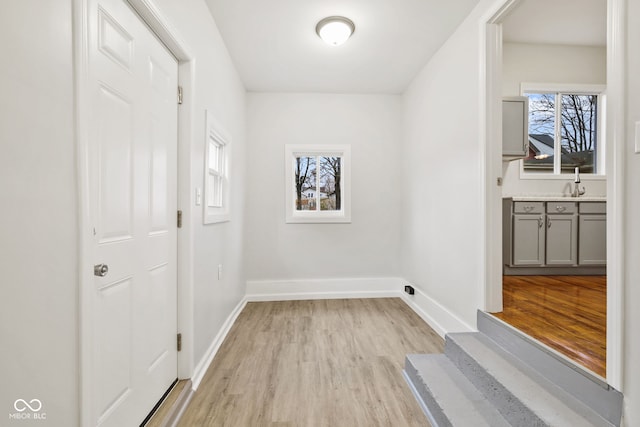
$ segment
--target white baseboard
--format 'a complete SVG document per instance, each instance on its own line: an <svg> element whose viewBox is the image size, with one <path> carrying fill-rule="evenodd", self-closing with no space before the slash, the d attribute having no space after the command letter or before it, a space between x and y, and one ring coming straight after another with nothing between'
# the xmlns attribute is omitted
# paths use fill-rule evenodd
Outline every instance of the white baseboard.
<svg viewBox="0 0 640 427"><path fill-rule="evenodd" d="M220 330L207 350L205 354L195 368L192 378L192 389L195 391L198 387L206 372L227 335L237 318L248 302L246 297L241 300L228 317Z"/></svg>
<svg viewBox="0 0 640 427"><path fill-rule="evenodd" d="M401 297L409 307L413 309L417 314L443 338L446 333L455 332L472 332L476 331L473 327L469 325L445 307L418 288L414 287L415 295L409 295L403 292L401 293ZM402 283L409 284L407 280Z"/></svg>
<svg viewBox="0 0 640 427"><path fill-rule="evenodd" d="M405 282L400 278L388 277L390 278L360 278L326 279L275 280L247 281L246 292L247 301L275 301L321 299L381 298L399 297Z"/></svg>

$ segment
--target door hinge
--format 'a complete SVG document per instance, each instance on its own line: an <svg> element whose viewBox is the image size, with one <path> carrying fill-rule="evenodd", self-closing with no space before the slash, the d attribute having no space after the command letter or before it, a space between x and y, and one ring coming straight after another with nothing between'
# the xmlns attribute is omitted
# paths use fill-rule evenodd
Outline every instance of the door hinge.
<svg viewBox="0 0 640 427"><path fill-rule="evenodd" d="M182 337L181 333L178 333L177 336L177 351L180 352L182 347Z"/></svg>
<svg viewBox="0 0 640 427"><path fill-rule="evenodd" d="M182 212L183 211L179 210L177 212L177 228L182 228Z"/></svg>
<svg viewBox="0 0 640 427"><path fill-rule="evenodd" d="M178 86L178 103L179 105L183 103L183 90L182 86Z"/></svg>

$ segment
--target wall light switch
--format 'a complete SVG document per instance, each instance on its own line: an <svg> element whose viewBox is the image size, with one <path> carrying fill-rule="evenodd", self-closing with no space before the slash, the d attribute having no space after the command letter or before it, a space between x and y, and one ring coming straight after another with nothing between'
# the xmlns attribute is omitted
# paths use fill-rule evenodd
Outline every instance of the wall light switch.
<svg viewBox="0 0 640 427"><path fill-rule="evenodd" d="M635 124L635 152L636 154L640 154L640 121L636 121Z"/></svg>
<svg viewBox="0 0 640 427"><path fill-rule="evenodd" d="M222 264L219 264L218 267L218 280L221 280L222 278L222 271L223 267Z"/></svg>
<svg viewBox="0 0 640 427"><path fill-rule="evenodd" d="M200 188L196 188L196 206L200 206L202 203L202 189Z"/></svg>

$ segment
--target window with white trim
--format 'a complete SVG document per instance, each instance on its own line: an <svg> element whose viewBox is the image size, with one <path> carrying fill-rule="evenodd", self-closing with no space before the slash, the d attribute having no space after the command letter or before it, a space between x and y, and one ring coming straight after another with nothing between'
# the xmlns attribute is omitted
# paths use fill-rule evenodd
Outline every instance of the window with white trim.
<svg viewBox="0 0 640 427"><path fill-rule="evenodd" d="M350 145L285 145L286 186L286 223L351 223L350 210Z"/></svg>
<svg viewBox="0 0 640 427"><path fill-rule="evenodd" d="M205 159L205 192L204 215L204 223L206 224L229 221L229 170L228 172L230 140L227 133L218 125L210 112L207 112L206 119L206 140L205 144L206 148Z"/></svg>
<svg viewBox="0 0 640 427"><path fill-rule="evenodd" d="M575 86L564 88L560 86L528 85L523 84L522 93L529 98L529 154L522 162L522 171L540 178L547 176L561 176L565 174L573 174L576 168L583 174L604 175L604 132L602 132L604 120L604 86Z"/></svg>

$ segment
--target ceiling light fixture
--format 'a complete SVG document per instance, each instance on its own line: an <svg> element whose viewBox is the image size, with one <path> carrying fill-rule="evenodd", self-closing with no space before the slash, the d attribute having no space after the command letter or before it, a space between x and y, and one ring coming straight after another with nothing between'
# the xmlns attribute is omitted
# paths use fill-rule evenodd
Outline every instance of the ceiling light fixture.
<svg viewBox="0 0 640 427"><path fill-rule="evenodd" d="M339 16L330 16L319 21L316 27L316 31L319 37L328 44L334 46L340 45L346 42L355 30L355 25L350 19Z"/></svg>

